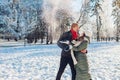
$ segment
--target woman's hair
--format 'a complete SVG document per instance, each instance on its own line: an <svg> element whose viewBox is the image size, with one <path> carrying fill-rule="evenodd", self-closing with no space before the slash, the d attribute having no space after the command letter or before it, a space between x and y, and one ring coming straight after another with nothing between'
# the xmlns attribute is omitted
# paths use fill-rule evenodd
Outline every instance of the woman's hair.
<svg viewBox="0 0 120 80"><path fill-rule="evenodd" d="M71 27L71 29L72 29L78 26L78 24L77 23L73 23Z"/></svg>
<svg viewBox="0 0 120 80"><path fill-rule="evenodd" d="M86 36L84 32L83 35L78 37L78 38L75 40L80 41L84 40L85 35Z"/></svg>

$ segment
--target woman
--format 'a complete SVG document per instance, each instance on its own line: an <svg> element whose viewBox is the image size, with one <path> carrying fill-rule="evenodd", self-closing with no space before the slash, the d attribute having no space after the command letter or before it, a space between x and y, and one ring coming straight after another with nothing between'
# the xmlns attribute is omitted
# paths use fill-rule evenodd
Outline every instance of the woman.
<svg viewBox="0 0 120 80"><path fill-rule="evenodd" d="M92 80L90 75L89 72L88 63L86 53L88 52L84 53L83 53L80 51L86 49L89 42L89 37L84 34L80 37L78 37L80 38L76 40L78 41L73 41L73 49L71 49L75 52L73 52L77 61L76 65L75 63L76 75L76 80ZM74 63L74 60L73 61Z"/></svg>

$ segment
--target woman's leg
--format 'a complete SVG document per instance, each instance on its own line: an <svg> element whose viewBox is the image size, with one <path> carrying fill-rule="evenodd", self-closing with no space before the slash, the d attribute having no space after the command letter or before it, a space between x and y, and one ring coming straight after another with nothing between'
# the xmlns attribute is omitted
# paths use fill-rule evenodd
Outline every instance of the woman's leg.
<svg viewBox="0 0 120 80"><path fill-rule="evenodd" d="M89 70L87 58L86 54L84 54L80 53L76 55L77 61L78 59L78 63L79 64L75 65L76 73L76 80L90 80L91 78L90 73L89 75Z"/></svg>

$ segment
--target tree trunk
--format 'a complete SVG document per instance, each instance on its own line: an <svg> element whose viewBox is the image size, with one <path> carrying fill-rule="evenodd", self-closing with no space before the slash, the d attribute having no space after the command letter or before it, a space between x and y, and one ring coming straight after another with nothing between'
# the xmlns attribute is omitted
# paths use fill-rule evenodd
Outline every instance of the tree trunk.
<svg viewBox="0 0 120 80"><path fill-rule="evenodd" d="M48 39L49 35L48 37L48 32L47 30L46 42L47 45L49 42L49 37Z"/></svg>
<svg viewBox="0 0 120 80"><path fill-rule="evenodd" d="M116 36L116 42L119 42L119 38L120 37Z"/></svg>
<svg viewBox="0 0 120 80"><path fill-rule="evenodd" d="M119 42L119 29L117 25L117 29L116 38L116 42Z"/></svg>
<svg viewBox="0 0 120 80"><path fill-rule="evenodd" d="M96 18L97 30L97 41L100 41L100 29L99 26L100 28L99 21L99 14L97 12Z"/></svg>
<svg viewBox="0 0 120 80"><path fill-rule="evenodd" d="M119 23L117 20L117 29L116 38L116 42L119 42L119 33L120 29L119 26L120 28ZM118 16L118 11L117 14ZM117 19L118 19L118 18L117 17Z"/></svg>

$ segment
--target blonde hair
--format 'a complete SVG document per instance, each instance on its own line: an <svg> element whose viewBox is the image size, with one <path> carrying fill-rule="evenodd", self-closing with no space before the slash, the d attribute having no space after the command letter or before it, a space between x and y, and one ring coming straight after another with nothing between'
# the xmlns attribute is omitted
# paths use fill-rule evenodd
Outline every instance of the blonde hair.
<svg viewBox="0 0 120 80"><path fill-rule="evenodd" d="M78 25L77 23L73 23L71 26L71 30L72 29L79 26Z"/></svg>

